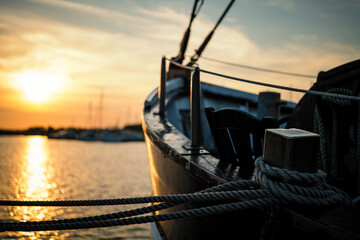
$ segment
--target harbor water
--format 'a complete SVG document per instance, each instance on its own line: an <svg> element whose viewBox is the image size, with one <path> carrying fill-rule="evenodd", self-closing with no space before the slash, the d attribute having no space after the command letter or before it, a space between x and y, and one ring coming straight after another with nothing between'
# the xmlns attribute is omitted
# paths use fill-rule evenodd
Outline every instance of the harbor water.
<svg viewBox="0 0 360 240"><path fill-rule="evenodd" d="M141 196L147 196L151 194L151 186L147 161L145 142L134 142L112 143L51 139L41 136L0 136L0 198L10 200L14 199L21 200L65 200L102 199ZM95 229L35 232L6 232L0 233L0 239L150 239L150 232L148 224L135 225ZM55 219L83 217L122 211L146 205L128 205L123 206L69 207L18 207L0 206L0 221L37 221Z"/></svg>

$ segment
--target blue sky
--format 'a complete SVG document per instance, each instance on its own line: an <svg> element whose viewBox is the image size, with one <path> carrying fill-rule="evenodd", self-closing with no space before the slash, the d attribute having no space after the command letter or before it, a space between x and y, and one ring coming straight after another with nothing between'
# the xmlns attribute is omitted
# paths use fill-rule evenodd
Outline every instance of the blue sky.
<svg viewBox="0 0 360 240"><path fill-rule="evenodd" d="M157 86L159 77L160 59L163 54L172 58L178 51L180 41L188 23L193 1L107 0L79 0L75 1L57 0L14 0L0 2L0 120L0 128L8 128L25 127L31 125L45 125L64 126L73 125L86 127L89 103L97 107L100 92L104 91L104 126L139 122L144 99L149 92ZM285 71L314 75L319 72L359 58L360 54L360 0L324 0L318 1L302 0L267 0L261 1L237 0L202 55L242 64ZM14 83L16 75L27 71L50 74L65 80L48 101L41 104L34 104L22 98L21 91ZM202 68L250 79L304 88L308 88L315 79L297 79L279 75L258 72L221 65L200 59L199 64ZM193 26L187 54L191 56L217 20L229 1L206 0ZM265 89L241 84L234 86L254 93ZM302 95L283 93L282 97L286 99L298 100ZM207 76L203 77L210 81L218 81ZM220 80L219 84L227 86L227 82ZM18 122L13 119L25 119Z"/></svg>

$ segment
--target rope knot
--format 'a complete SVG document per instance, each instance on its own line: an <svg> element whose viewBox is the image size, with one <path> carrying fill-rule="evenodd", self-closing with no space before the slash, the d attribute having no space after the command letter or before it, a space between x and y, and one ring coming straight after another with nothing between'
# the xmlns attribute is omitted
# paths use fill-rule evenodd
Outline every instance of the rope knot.
<svg viewBox="0 0 360 240"><path fill-rule="evenodd" d="M264 162L263 158L259 157L255 162L255 178L261 187L267 190L273 200L278 203L287 205L291 205L295 204L299 205L316 206L327 206L340 203L344 203L346 205L351 205L352 203L351 199L347 195L347 194L336 188L327 184L325 180L326 175L327 174L320 170L316 173L312 173L300 172L292 170L284 169L272 166Z"/></svg>

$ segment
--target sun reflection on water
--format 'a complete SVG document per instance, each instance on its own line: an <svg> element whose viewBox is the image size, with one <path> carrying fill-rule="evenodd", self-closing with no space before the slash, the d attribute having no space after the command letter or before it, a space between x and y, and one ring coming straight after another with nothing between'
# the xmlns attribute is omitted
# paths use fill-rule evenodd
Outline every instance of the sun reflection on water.
<svg viewBox="0 0 360 240"><path fill-rule="evenodd" d="M51 181L53 173L53 169L49 163L48 155L48 151L46 143L47 139L45 137L37 136L32 136L27 139L27 150L24 157L23 168L21 179L22 179L20 195L20 199L25 200L51 200L51 193L56 188L56 184ZM20 221L38 221L51 219L55 214L53 209L45 207L16 207L10 214L16 219ZM45 232L23 232L22 234L31 238L32 239L36 239Z"/></svg>
<svg viewBox="0 0 360 240"><path fill-rule="evenodd" d="M25 174L27 176L26 181L26 199L36 199L41 200L49 198L49 189L56 188L56 184L49 181L51 178L52 173L51 168L48 163L47 154L47 150L45 144L46 139L42 137L33 137L29 138L27 158L27 166Z"/></svg>

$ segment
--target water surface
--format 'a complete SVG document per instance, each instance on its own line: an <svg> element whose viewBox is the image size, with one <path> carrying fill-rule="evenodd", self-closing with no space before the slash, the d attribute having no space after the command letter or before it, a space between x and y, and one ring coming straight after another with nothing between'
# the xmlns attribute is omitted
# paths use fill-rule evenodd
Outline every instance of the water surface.
<svg viewBox="0 0 360 240"><path fill-rule="evenodd" d="M57 200L98 199L137 196L147 196L151 194L151 187L146 154L146 148L144 142L109 143L51 139L40 136L0 136L0 180L1 186L0 199L35 200ZM139 225L82 230L31 232L10 232L0 233L0 239L146 239L150 239L149 227L147 223ZM103 214L139 207L139 205L132 205L128 206L76 207L14 207L0 206L0 221L14 220L19 221L33 221L80 217Z"/></svg>

